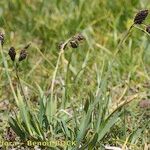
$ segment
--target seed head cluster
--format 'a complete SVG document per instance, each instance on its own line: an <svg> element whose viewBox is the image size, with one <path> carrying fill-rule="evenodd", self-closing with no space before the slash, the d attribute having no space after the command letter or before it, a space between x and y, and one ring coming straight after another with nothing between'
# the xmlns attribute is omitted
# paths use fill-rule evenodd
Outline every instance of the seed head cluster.
<svg viewBox="0 0 150 150"><path fill-rule="evenodd" d="M31 44L30 42L29 44L24 47L20 52L19 58L18 61L23 61L27 56L27 50ZM16 51L14 47L10 47L9 52L8 50L8 54L13 62L15 61L16 57ZM4 35L1 31L0 34L0 43L2 47L4 43Z"/></svg>
<svg viewBox="0 0 150 150"><path fill-rule="evenodd" d="M73 48L78 48L80 42L84 40L85 39L83 35L80 33L71 38L70 42L70 46Z"/></svg>
<svg viewBox="0 0 150 150"><path fill-rule="evenodd" d="M148 17L149 12L150 11L146 9L144 10L140 10L135 16L134 20L134 24L140 25L143 24L144 20ZM150 25L146 25L145 31L150 34Z"/></svg>
<svg viewBox="0 0 150 150"><path fill-rule="evenodd" d="M84 36L80 33L72 37L66 42L61 42L58 46L59 51L61 49L65 50L69 43L69 46L72 48L78 48L79 44L84 40L85 40Z"/></svg>
<svg viewBox="0 0 150 150"><path fill-rule="evenodd" d="M27 49L29 48L30 44L29 44L23 48L20 52L19 56L18 61L24 61L22 60L26 59L27 55ZM12 61L15 61L16 55L16 51L14 47L12 47L10 48L8 53Z"/></svg>
<svg viewBox="0 0 150 150"><path fill-rule="evenodd" d="M142 24L144 20L145 20L148 15L148 10L143 10L139 11L136 15L134 19L134 24Z"/></svg>
<svg viewBox="0 0 150 150"><path fill-rule="evenodd" d="M70 42L70 46L73 48L78 48L78 44L79 45L77 40L71 40Z"/></svg>

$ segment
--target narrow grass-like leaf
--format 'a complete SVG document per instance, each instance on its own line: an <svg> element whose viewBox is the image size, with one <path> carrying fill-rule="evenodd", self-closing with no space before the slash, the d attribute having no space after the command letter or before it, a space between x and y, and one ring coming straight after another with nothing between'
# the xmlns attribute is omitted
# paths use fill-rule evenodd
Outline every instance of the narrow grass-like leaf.
<svg viewBox="0 0 150 150"><path fill-rule="evenodd" d="M77 140L78 146L79 144L83 138L86 134L87 131L89 127L92 114L93 109L89 108L88 112L83 114L83 119L82 117L81 123L79 128L78 137L77 135Z"/></svg>
<svg viewBox="0 0 150 150"><path fill-rule="evenodd" d="M94 137L93 138L88 145L88 149L90 150L94 150L93 149L95 146L97 142L98 138L98 133L95 133Z"/></svg>
<svg viewBox="0 0 150 150"><path fill-rule="evenodd" d="M68 129L67 125L63 119L62 121L61 119L60 124L65 136L66 136L67 139L70 139L70 133Z"/></svg>
<svg viewBox="0 0 150 150"><path fill-rule="evenodd" d="M35 133L36 131L36 134L40 140L44 140L44 135L42 130L42 126L40 126L40 124L38 120L36 114L35 116L33 112L32 115L30 111L29 113L31 121L31 124L34 130Z"/></svg>
<svg viewBox="0 0 150 150"><path fill-rule="evenodd" d="M45 108L46 102L46 98L43 91L40 86L36 83L37 86L40 94L39 107L39 115L38 113L40 125L41 127L43 124L44 116L46 112L46 106Z"/></svg>
<svg viewBox="0 0 150 150"><path fill-rule="evenodd" d="M16 101L17 104L19 108L22 118L24 121L30 134L31 136L32 134L32 127L30 123L30 118L28 112L27 104L24 102L23 103L23 99L20 93L19 89L17 89L18 97L18 101Z"/></svg>
<svg viewBox="0 0 150 150"><path fill-rule="evenodd" d="M111 128L118 120L118 119L123 112L124 111L121 111L120 109L114 113L111 114L105 121L105 122L100 125L98 135L98 141L99 141L109 132Z"/></svg>
<svg viewBox="0 0 150 150"><path fill-rule="evenodd" d="M15 119L11 117L9 121L9 124L10 126L17 135L23 140L25 140L26 136L25 133L20 127L18 123Z"/></svg>

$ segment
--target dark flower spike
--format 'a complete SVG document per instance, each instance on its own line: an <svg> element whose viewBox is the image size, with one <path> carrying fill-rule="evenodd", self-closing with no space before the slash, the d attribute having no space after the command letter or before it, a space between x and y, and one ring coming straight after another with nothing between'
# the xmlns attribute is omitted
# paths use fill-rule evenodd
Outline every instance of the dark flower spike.
<svg viewBox="0 0 150 150"><path fill-rule="evenodd" d="M12 61L15 61L16 53L15 49L16 48L12 47L10 48L8 53Z"/></svg>
<svg viewBox="0 0 150 150"><path fill-rule="evenodd" d="M84 36L80 33L76 35L76 39L79 41L81 41L85 40Z"/></svg>
<svg viewBox="0 0 150 150"><path fill-rule="evenodd" d="M28 49L30 47L31 43L30 43L24 47L24 49Z"/></svg>
<svg viewBox="0 0 150 150"><path fill-rule="evenodd" d="M77 40L74 40L70 41L70 44L72 48L77 48L78 46L78 41Z"/></svg>
<svg viewBox="0 0 150 150"><path fill-rule="evenodd" d="M146 28L146 30L150 35L150 26L149 24Z"/></svg>
<svg viewBox="0 0 150 150"><path fill-rule="evenodd" d="M134 19L134 24L142 24L143 22L146 18L148 14L148 10L143 10L139 11L136 15Z"/></svg>
<svg viewBox="0 0 150 150"><path fill-rule="evenodd" d="M3 47L4 41L4 35L1 31L0 34L0 42Z"/></svg>
<svg viewBox="0 0 150 150"><path fill-rule="evenodd" d="M19 62L20 61L24 60L27 56L27 53L25 49L24 49L22 50L21 50L19 58Z"/></svg>

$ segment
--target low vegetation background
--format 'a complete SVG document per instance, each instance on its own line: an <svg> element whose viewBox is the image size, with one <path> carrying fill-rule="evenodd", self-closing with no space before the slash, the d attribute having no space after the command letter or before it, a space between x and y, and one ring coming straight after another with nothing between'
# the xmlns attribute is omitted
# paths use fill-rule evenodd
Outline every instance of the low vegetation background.
<svg viewBox="0 0 150 150"><path fill-rule="evenodd" d="M7 141L19 141L20 143L15 146L3 146L3 148L14 148L18 149L23 146L26 149L35 149L35 146L27 146L27 141L48 141L52 140L75 141L76 145L59 145L37 146L43 149L65 150L76 149L102 150L106 148L106 145L119 147L123 149L140 150L148 150L150 138L150 129L149 125L150 121L149 101L150 95L150 35L145 30L146 25L150 24L150 15L148 15L143 24L134 26L131 31L128 31L133 23L135 15L142 9L150 9L150 4L149 0L67 0L10 0L6 1L0 1L0 29L4 36L4 43L1 48L0 65L0 138ZM13 46L16 52L16 61L12 61L8 54L9 50ZM17 62L21 49L26 49L24 60ZM85 38L79 39L72 44L70 44L80 36ZM118 48L119 41L121 44Z"/></svg>

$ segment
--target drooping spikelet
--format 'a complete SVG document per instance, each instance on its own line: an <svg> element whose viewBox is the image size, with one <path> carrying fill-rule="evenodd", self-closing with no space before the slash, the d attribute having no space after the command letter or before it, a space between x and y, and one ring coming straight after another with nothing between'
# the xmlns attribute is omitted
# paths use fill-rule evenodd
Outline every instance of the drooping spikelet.
<svg viewBox="0 0 150 150"><path fill-rule="evenodd" d="M142 24L143 22L146 18L148 14L148 10L143 10L139 11L136 15L134 19L134 24Z"/></svg>

